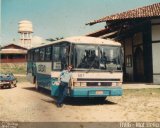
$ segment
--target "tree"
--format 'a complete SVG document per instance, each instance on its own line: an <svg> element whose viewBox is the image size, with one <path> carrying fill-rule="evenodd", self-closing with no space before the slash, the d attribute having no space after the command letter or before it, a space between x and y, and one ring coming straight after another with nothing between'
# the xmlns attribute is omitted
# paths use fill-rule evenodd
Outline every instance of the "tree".
<svg viewBox="0 0 160 128"><path fill-rule="evenodd" d="M51 38L45 39L48 41L52 41L50 42L63 39L63 37L56 37L55 39Z"/></svg>

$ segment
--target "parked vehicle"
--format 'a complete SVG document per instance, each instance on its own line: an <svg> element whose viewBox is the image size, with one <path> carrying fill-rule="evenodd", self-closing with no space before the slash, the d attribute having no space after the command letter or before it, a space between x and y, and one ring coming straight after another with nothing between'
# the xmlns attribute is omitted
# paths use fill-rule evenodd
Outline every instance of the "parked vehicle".
<svg viewBox="0 0 160 128"><path fill-rule="evenodd" d="M0 74L0 88L11 88L12 86L16 87L17 81L17 80L13 74L12 73L9 73L5 74Z"/></svg>

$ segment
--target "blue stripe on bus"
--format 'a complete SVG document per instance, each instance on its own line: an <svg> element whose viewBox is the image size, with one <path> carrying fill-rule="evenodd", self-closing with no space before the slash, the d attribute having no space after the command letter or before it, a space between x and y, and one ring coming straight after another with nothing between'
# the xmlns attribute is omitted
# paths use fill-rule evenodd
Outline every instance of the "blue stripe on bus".
<svg viewBox="0 0 160 128"><path fill-rule="evenodd" d="M108 87L110 88L106 87L108 88L100 87L91 87L93 88L85 87L87 88L83 87L83 88L81 87L77 88L79 87L75 88L74 88L70 90L70 92L69 96L72 97L100 97L115 96L121 96L122 94L122 88L120 87ZM58 96L59 92L59 88L58 87L60 86L52 85L51 90L51 95L54 96ZM102 94L96 94L97 91L101 91L104 93Z"/></svg>
<svg viewBox="0 0 160 128"><path fill-rule="evenodd" d="M99 97L114 96L121 96L122 94L122 88L120 87L116 87L112 88L114 87L107 88L109 87L105 88L97 87L91 88L85 87L87 88L75 88L72 90L71 91L71 97ZM96 94L97 91L101 91L104 93L102 94Z"/></svg>

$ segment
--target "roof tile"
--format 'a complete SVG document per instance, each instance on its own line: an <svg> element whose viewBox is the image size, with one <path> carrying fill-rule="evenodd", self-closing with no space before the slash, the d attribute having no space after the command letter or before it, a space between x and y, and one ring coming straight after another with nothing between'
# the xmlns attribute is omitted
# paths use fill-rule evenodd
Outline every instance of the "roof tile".
<svg viewBox="0 0 160 128"><path fill-rule="evenodd" d="M160 3L157 3L150 5L135 9L126 11L127 12L118 13L113 15L107 16L98 20L94 20L93 22L87 23L91 25L94 24L101 22L111 21L118 20L130 19L139 18L155 17L156 17L160 16Z"/></svg>

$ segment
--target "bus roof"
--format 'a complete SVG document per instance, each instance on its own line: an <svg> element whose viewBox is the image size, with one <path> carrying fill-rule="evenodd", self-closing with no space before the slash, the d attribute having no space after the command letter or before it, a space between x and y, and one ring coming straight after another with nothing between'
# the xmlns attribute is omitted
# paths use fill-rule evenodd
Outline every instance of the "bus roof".
<svg viewBox="0 0 160 128"><path fill-rule="evenodd" d="M33 48L33 49L36 48L45 46L53 44L56 44L62 42L70 42L76 44L97 44L106 45L110 45L121 46L121 45L120 43L110 39L103 39L95 37L83 36L77 36L73 37L70 37L63 39L57 41L51 42L44 44L34 47Z"/></svg>

